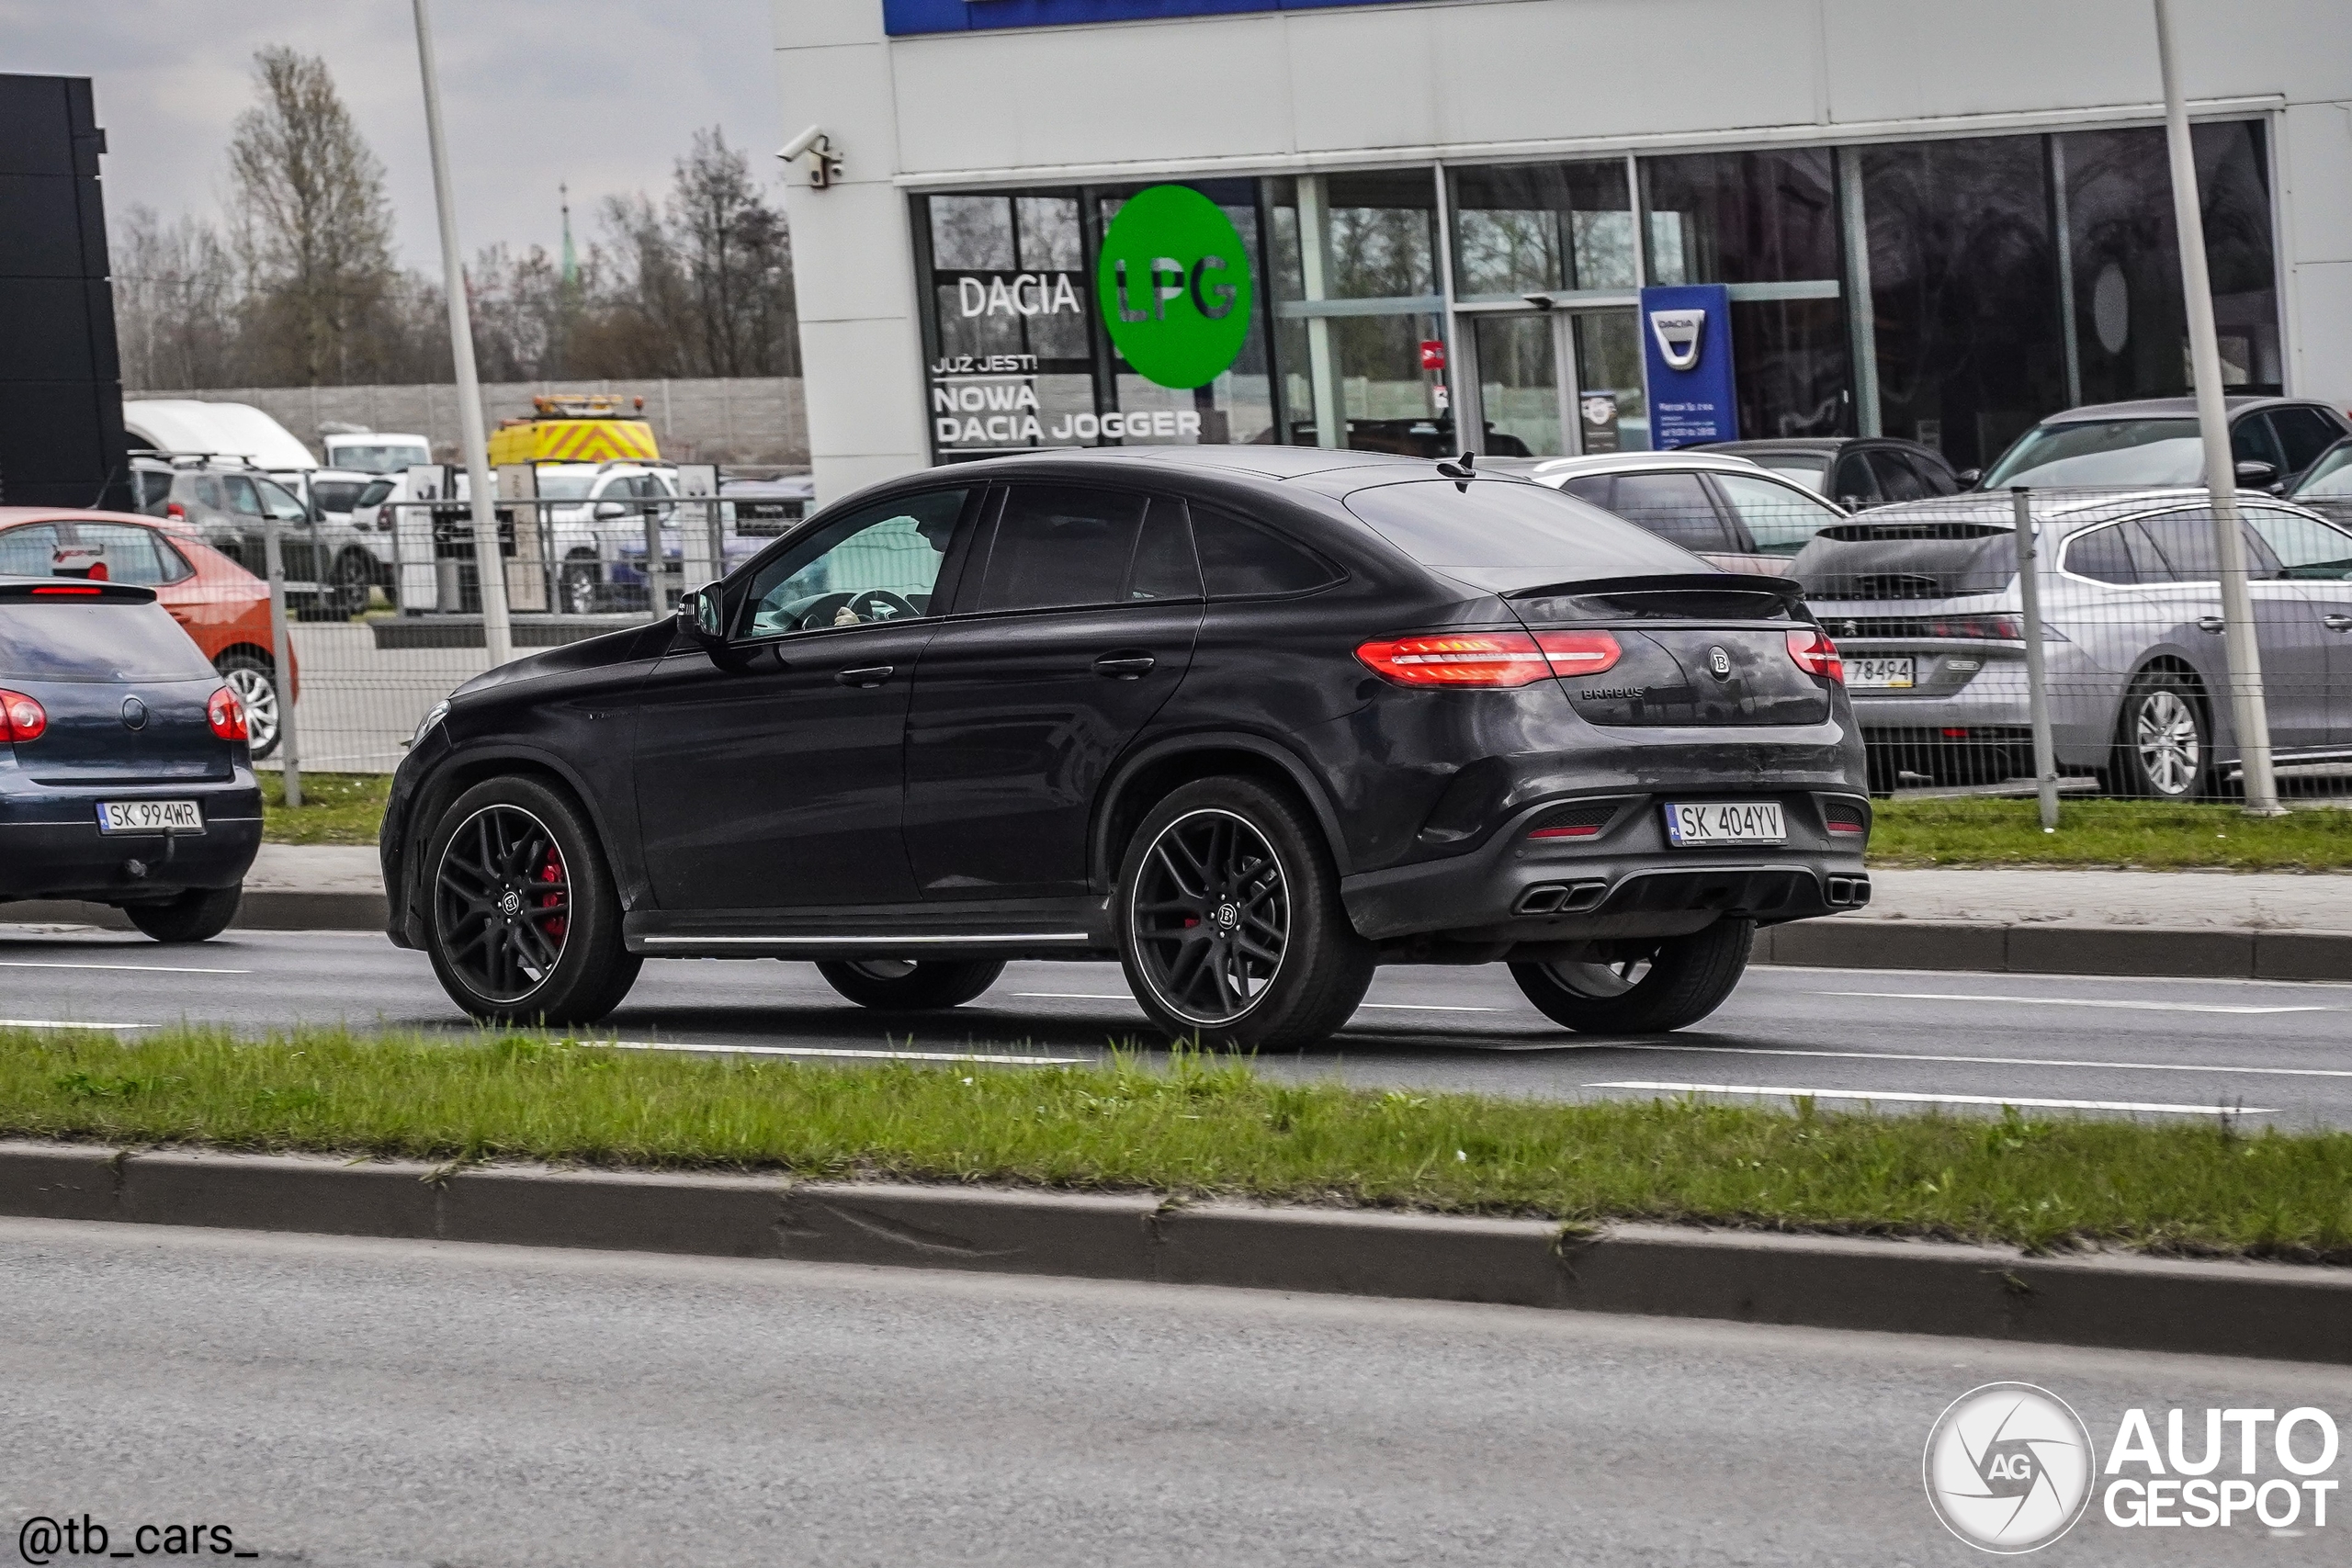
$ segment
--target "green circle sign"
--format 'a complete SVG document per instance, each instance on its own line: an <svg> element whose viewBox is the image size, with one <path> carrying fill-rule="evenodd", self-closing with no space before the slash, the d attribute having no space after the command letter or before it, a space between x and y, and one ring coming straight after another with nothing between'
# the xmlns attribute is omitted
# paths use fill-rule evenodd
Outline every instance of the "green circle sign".
<svg viewBox="0 0 2352 1568"><path fill-rule="evenodd" d="M1248 334L1253 298L1248 254L1238 232L1220 208L1194 189L1166 184L1146 189L1122 206L1105 233L1098 274L1098 292L1104 322L1114 344L1135 370L1155 384L1172 389L1194 389L1207 384L1235 362Z"/></svg>

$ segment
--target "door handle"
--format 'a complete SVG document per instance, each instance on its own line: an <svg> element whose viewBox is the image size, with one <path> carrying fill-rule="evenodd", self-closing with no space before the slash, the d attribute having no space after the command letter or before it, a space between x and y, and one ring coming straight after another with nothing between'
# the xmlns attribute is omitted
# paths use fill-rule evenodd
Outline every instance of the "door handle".
<svg viewBox="0 0 2352 1568"><path fill-rule="evenodd" d="M2222 634L2225 628L2225 624L2222 617L2216 615L2201 616L2197 623L2200 630L2213 634Z"/></svg>
<svg viewBox="0 0 2352 1568"><path fill-rule="evenodd" d="M2352 631L2352 615L2337 614L2328 614L2323 617L2323 623L2328 631L2338 633Z"/></svg>
<svg viewBox="0 0 2352 1568"><path fill-rule="evenodd" d="M1109 678L1126 680L1138 679L1155 668L1156 659L1148 654L1103 655L1093 661L1092 668L1096 674Z"/></svg>
<svg viewBox="0 0 2352 1568"><path fill-rule="evenodd" d="M836 682L847 686L865 688L877 687L888 680L895 671L895 666L881 665L842 670L833 676Z"/></svg>

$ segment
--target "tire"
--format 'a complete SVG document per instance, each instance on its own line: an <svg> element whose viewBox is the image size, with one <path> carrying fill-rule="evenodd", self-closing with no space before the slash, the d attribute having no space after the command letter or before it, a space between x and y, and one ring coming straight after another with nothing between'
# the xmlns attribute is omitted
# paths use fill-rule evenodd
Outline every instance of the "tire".
<svg viewBox="0 0 2352 1568"><path fill-rule="evenodd" d="M1695 934L1663 940L1641 956L1590 963L1514 962L1510 966L1513 978L1529 999L1553 1021L1577 1032L1645 1033L1670 1032L1706 1018L1728 998L1744 974L1753 944L1755 923L1746 918L1725 917Z"/></svg>
<svg viewBox="0 0 2352 1568"><path fill-rule="evenodd" d="M957 1007L980 996L993 985L1005 967L1003 961L983 960L958 962L887 960L818 963L819 973L841 996L861 1006L886 1011L935 1010Z"/></svg>
<svg viewBox="0 0 2352 1568"><path fill-rule="evenodd" d="M437 976L453 1000L479 1020L503 1023L587 1024L603 1019L628 995L643 962L625 948L619 903L600 842L572 799L536 777L511 775L485 781L464 793L446 809L425 845L425 944Z"/></svg>
<svg viewBox="0 0 2352 1568"><path fill-rule="evenodd" d="M1376 950L1351 927L1340 898L1337 875L1318 827L1295 799L1253 780L1221 776L1175 789L1146 816L1125 850L1113 901L1123 965L1133 994L1158 1027L1172 1037L1249 1049L1295 1049L1321 1042L1346 1023L1361 1001L1376 968Z"/></svg>
<svg viewBox="0 0 2352 1568"><path fill-rule="evenodd" d="M369 604L375 575L371 559L359 552L350 551L337 558L331 577L331 594L326 606L331 618L346 621L366 612Z"/></svg>
<svg viewBox="0 0 2352 1568"><path fill-rule="evenodd" d="M246 713L251 759L257 761L271 756L278 747L281 731L278 716L279 695L272 663L265 658L245 652L223 653L213 664L225 683L234 692Z"/></svg>
<svg viewBox="0 0 2352 1568"><path fill-rule="evenodd" d="M2133 680L2119 717L2110 782L2116 794L2170 801L2188 801L2213 795L2211 724L2202 691L2192 678L2174 671L2151 671Z"/></svg>
<svg viewBox="0 0 2352 1568"><path fill-rule="evenodd" d="M603 610L605 596L600 565L594 558L569 559L563 564L559 583L560 600L562 613L571 615L594 614Z"/></svg>
<svg viewBox="0 0 2352 1568"><path fill-rule="evenodd" d="M190 943L207 942L228 927L241 905L242 885L221 889L192 889L167 902L124 905L123 912L136 929L155 941L167 943Z"/></svg>

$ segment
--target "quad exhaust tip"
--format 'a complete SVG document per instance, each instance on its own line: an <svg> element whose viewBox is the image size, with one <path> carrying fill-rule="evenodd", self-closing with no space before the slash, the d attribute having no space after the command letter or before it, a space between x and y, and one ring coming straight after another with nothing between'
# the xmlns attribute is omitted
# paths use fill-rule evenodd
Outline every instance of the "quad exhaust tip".
<svg viewBox="0 0 2352 1568"><path fill-rule="evenodd" d="M1860 908L1869 903L1871 894L1870 879L1866 876L1846 876L1833 875L1826 878L1826 902L1833 908Z"/></svg>

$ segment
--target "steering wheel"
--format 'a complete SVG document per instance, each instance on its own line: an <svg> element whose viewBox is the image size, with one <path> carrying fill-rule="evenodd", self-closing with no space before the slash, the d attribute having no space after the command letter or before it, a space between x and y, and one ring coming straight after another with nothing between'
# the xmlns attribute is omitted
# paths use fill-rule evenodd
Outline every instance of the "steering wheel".
<svg viewBox="0 0 2352 1568"><path fill-rule="evenodd" d="M921 614L908 600L884 590L867 590L839 596L828 595L802 617L801 626L811 629L823 626L878 623L921 618Z"/></svg>

